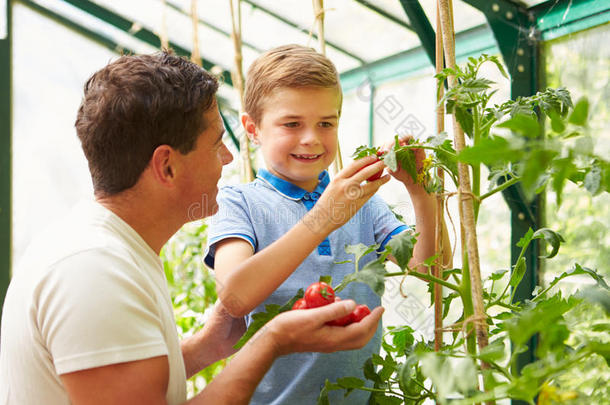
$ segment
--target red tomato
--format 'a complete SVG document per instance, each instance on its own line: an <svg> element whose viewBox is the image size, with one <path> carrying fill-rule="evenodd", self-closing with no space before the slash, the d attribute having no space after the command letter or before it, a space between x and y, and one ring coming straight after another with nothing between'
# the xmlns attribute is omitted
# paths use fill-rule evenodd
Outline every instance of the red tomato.
<svg viewBox="0 0 610 405"><path fill-rule="evenodd" d="M383 172L383 169L378 172L374 174L368 178L367 179L368 182L374 181L378 179L382 176ZM384 152L380 151L375 152L377 156L377 160L370 164L373 164L382 159L379 159L383 156ZM368 167L368 164L367 166L364 167Z"/></svg>
<svg viewBox="0 0 610 405"><path fill-rule="evenodd" d="M304 298L307 304L307 308L314 308L319 307L330 304L335 301L334 291L331 286L324 282L317 282L310 285L306 290Z"/></svg>
<svg viewBox="0 0 610 405"><path fill-rule="evenodd" d="M326 324L330 326L345 326L351 323L351 313L343 317L327 322ZM335 302L337 302L341 300L341 298L336 296L335 298Z"/></svg>
<svg viewBox="0 0 610 405"><path fill-rule="evenodd" d="M300 298L294 303L292 308L293 310L300 309L306 309L308 308L306 302L304 298Z"/></svg>
<svg viewBox="0 0 610 405"><path fill-rule="evenodd" d="M371 313L370 309L365 305L357 305L350 315L351 319L351 323L354 323L359 322L365 317Z"/></svg>

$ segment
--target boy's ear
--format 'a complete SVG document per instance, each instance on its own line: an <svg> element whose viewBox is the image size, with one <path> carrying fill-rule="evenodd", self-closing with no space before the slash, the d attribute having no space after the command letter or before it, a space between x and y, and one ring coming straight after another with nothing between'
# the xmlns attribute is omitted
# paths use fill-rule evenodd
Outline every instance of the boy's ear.
<svg viewBox="0 0 610 405"><path fill-rule="evenodd" d="M258 138L256 123L252 117L247 113L242 113L241 117L241 121L243 126L250 141L255 144L259 144L260 142Z"/></svg>

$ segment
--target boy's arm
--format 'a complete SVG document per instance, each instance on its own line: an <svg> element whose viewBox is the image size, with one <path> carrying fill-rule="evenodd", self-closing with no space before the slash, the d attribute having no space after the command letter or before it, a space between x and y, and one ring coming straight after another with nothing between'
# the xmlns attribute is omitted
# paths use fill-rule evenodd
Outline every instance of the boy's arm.
<svg viewBox="0 0 610 405"><path fill-rule="evenodd" d="M364 183L366 179L383 168L383 161L375 162L374 156L357 160L344 168L331 182L316 204L297 224L278 240L254 255L251 246L246 241L236 238L229 238L216 244L215 269L218 282L217 287L219 297L231 315L235 317L244 316L261 303L284 282L311 252L332 232L347 222L378 189L382 185L389 181L390 176L386 175L376 181Z"/></svg>
<svg viewBox="0 0 610 405"><path fill-rule="evenodd" d="M413 204L416 221L415 230L419 235L413 251L413 256L409 263L409 267L420 272L428 273L428 268L421 264L427 259L437 253L435 250L435 222L437 207L436 198L434 194L428 194L422 185L414 182L410 175L401 166L397 171L393 172L390 171L391 175L404 184L411 198ZM444 215L441 215L442 231L442 245L444 248L442 254L444 267L450 267L452 259L451 247L447 229L444 219ZM413 149L416 161L416 167L418 171L422 169L425 157L425 153L423 149ZM411 137L405 137L400 140L401 144L407 144ZM395 262L394 258L390 257L391 260Z"/></svg>

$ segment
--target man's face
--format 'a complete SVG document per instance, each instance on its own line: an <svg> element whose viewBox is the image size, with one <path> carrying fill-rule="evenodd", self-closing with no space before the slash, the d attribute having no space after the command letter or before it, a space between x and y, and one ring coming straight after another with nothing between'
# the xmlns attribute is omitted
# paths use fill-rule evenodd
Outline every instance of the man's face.
<svg viewBox="0 0 610 405"><path fill-rule="evenodd" d="M222 172L222 167L232 161L233 157L222 140L225 131L216 103L204 113L204 119L207 124L207 128L198 138L194 149L182 157L182 170L180 184L181 195L187 205L188 222L212 215L218 211L218 205L216 201L218 190L217 186Z"/></svg>

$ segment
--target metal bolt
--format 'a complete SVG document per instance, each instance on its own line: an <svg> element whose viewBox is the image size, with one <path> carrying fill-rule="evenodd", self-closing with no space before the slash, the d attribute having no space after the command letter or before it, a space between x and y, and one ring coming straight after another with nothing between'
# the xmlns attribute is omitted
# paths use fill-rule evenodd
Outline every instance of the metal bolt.
<svg viewBox="0 0 610 405"><path fill-rule="evenodd" d="M508 11L507 11L505 15L508 20L509 18L509 20L513 18L513 16L514 16L512 12Z"/></svg>
<svg viewBox="0 0 610 405"><path fill-rule="evenodd" d="M523 56L525 52L524 51L522 48L518 48L517 50L517 54L520 56Z"/></svg>
<svg viewBox="0 0 610 405"><path fill-rule="evenodd" d="M522 213L518 213L518 215L517 215L519 220L523 220L525 219L525 215Z"/></svg>
<svg viewBox="0 0 610 405"><path fill-rule="evenodd" d="M523 73L525 70L524 66L520 64L520 65L517 66L517 68L518 72Z"/></svg>
<svg viewBox="0 0 610 405"><path fill-rule="evenodd" d="M500 6L497 4L493 4L492 7L492 9L494 12L498 12L500 10Z"/></svg>

